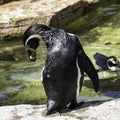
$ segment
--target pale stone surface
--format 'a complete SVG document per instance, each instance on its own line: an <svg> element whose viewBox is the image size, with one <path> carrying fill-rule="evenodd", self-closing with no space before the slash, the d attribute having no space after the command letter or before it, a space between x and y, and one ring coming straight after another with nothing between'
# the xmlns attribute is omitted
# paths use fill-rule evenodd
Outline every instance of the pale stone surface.
<svg viewBox="0 0 120 120"><path fill-rule="evenodd" d="M120 118L120 99L115 99L115 100L100 102L92 102L86 103L78 109L64 113L59 114L59 113L54 114L47 116L46 115L46 106L44 105L22 105L8 106L4 106L0 107L0 120L119 120Z"/></svg>
<svg viewBox="0 0 120 120"><path fill-rule="evenodd" d="M19 1L15 1L2 5L0 5L0 38L1 40L4 38L8 39L12 37L21 37L24 32L29 25L36 23L41 23L55 27L61 27L80 17L83 13L84 9L88 8L89 6L89 5L103 1L106 1L104 0L69 0L69 3L68 0L39 0L32 2L34 0L21 0Z"/></svg>

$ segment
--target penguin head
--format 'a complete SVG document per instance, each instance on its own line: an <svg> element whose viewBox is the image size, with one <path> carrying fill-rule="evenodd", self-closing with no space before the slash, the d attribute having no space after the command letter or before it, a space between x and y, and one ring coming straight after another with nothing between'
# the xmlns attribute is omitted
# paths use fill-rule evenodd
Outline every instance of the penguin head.
<svg viewBox="0 0 120 120"><path fill-rule="evenodd" d="M29 59L33 62L37 61L36 60L36 50L39 45L39 41L41 40L43 36L42 37L42 32L44 32L50 30L50 27L45 26L47 25L37 24L33 24L35 25L31 25L25 32L23 36L23 41L25 49L29 52L28 53Z"/></svg>
<svg viewBox="0 0 120 120"><path fill-rule="evenodd" d="M27 50L29 58L32 62L35 62L36 60L36 50L39 45L39 39L41 39L39 35L34 35L34 34L30 36L27 40L25 44L25 49Z"/></svg>
<svg viewBox="0 0 120 120"><path fill-rule="evenodd" d="M118 59L114 56L110 56L107 61L108 68L112 71L116 71L117 67L119 64L119 63Z"/></svg>

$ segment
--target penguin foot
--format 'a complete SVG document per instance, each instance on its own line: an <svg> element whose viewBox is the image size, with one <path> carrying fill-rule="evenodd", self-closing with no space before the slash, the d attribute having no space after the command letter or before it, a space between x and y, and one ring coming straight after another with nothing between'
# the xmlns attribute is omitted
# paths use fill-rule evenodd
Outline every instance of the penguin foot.
<svg viewBox="0 0 120 120"><path fill-rule="evenodd" d="M69 111L71 110L67 107L64 108L60 110L59 109L59 113L64 113Z"/></svg>
<svg viewBox="0 0 120 120"><path fill-rule="evenodd" d="M84 104L84 101L81 102L76 104L71 104L69 105L69 109L73 109L79 107Z"/></svg>
<svg viewBox="0 0 120 120"><path fill-rule="evenodd" d="M47 112L46 116L47 115L53 114L59 112L55 110L53 111L47 111Z"/></svg>
<svg viewBox="0 0 120 120"><path fill-rule="evenodd" d="M79 107L85 103L86 102L82 101L76 105L78 106L76 107Z"/></svg>
<svg viewBox="0 0 120 120"><path fill-rule="evenodd" d="M60 113L64 113L70 111L70 110L67 106L59 110L47 111L47 114L46 115L54 114L58 112Z"/></svg>

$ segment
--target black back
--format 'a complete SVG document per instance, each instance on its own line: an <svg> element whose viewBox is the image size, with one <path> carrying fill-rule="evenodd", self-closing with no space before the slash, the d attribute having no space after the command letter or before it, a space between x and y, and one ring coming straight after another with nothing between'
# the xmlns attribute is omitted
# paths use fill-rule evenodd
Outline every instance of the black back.
<svg viewBox="0 0 120 120"><path fill-rule="evenodd" d="M108 68L107 61L109 57L99 53L96 53L94 56L95 61L98 66L103 70L108 70Z"/></svg>

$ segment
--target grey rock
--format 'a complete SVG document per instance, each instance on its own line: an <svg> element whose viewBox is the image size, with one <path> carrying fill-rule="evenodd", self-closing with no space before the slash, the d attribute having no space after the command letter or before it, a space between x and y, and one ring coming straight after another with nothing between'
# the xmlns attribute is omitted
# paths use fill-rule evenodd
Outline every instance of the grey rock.
<svg viewBox="0 0 120 120"><path fill-rule="evenodd" d="M119 120L120 116L120 99L114 99L114 100L94 102L87 102L82 106L79 108L75 110L74 110L64 113L59 114L59 113L54 114L47 116L46 115L46 106L44 105L24 105L26 104L21 105L9 106L4 106L0 107L0 120Z"/></svg>
<svg viewBox="0 0 120 120"><path fill-rule="evenodd" d="M8 40L12 38L21 38L24 32L31 24L38 23L42 23L50 26L57 27L61 28L72 21L82 16L83 13L85 9L91 7L91 6L103 1L106 1L104 0L69 0L69 3L68 0L35 0L33 3L33 0L22 0L20 1L14 1L7 4L3 5L0 6L0 40Z"/></svg>

